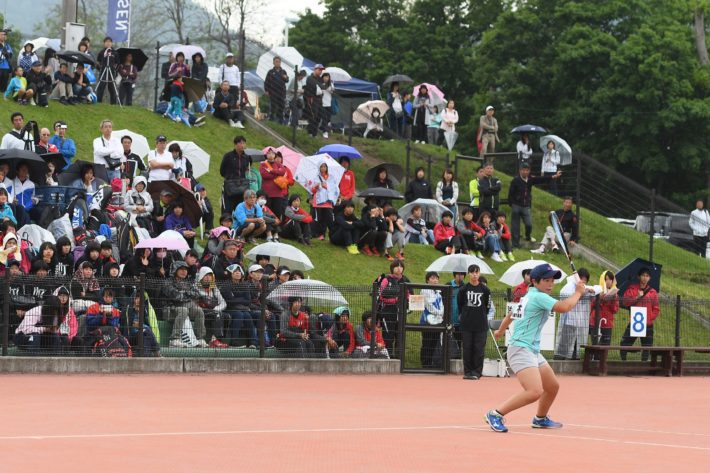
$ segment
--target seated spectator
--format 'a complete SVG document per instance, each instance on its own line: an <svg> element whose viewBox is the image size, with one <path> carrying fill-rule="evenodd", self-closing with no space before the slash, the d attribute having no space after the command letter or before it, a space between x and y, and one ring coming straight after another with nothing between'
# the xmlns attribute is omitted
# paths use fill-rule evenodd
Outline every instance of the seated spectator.
<svg viewBox="0 0 710 473"><path fill-rule="evenodd" d="M230 279L230 274L227 269L229 267L235 264L241 264L242 260L241 249L241 245L237 241L229 239L225 241L219 255L218 254L213 266L216 277L219 280L226 280Z"/></svg>
<svg viewBox="0 0 710 473"><path fill-rule="evenodd" d="M22 68L18 66L15 70L15 75L10 81L7 88L4 93L4 98L6 99L11 98L16 101L21 105L26 105L31 97L32 96L26 97L27 85L27 81L24 76L24 72Z"/></svg>
<svg viewBox="0 0 710 473"><path fill-rule="evenodd" d="M14 201L17 206L21 206L24 210L28 212L33 209L35 202L35 184L29 177L29 168L26 162L21 162L17 165L16 172L16 176L13 182Z"/></svg>
<svg viewBox="0 0 710 473"><path fill-rule="evenodd" d="M60 63L59 70L54 73L54 79L56 84L54 89L60 96L59 102L65 105L74 105L76 102L73 91L73 85L74 79L68 72L67 63Z"/></svg>
<svg viewBox="0 0 710 473"><path fill-rule="evenodd" d="M363 222L356 217L354 210L354 204L349 200L343 202L340 208L341 210L336 214L335 219L334 231L331 235L330 239L331 243L337 246L345 247L350 254L359 254L358 245L360 238L361 232L366 231Z"/></svg>
<svg viewBox="0 0 710 473"><path fill-rule="evenodd" d="M312 216L307 213L301 206L301 197L295 194L289 198L288 205L284 212L284 224L282 225L281 234L285 238L297 240L300 243L309 246L311 237L310 225L313 220ZM337 216L336 218L336 229L337 227ZM332 242L332 234L331 239Z"/></svg>
<svg viewBox="0 0 710 473"><path fill-rule="evenodd" d="M175 231L181 234L187 242L191 249L194 245L194 241L196 233L193 229L191 224L184 212L184 206L182 202L178 200L173 205L172 213L167 216L165 220L165 229Z"/></svg>
<svg viewBox="0 0 710 473"><path fill-rule="evenodd" d="M77 180L72 183L72 187L83 189L89 194L93 194L98 190L101 185L106 184L101 180L95 177L93 165L89 164L85 164L81 169L80 179Z"/></svg>
<svg viewBox="0 0 710 473"><path fill-rule="evenodd" d="M25 72L27 80L27 87L26 96L29 96L33 98L37 106L44 107L48 107L48 94L51 89L51 79L47 74L42 71L42 65L40 61L34 61L30 70Z"/></svg>
<svg viewBox="0 0 710 473"><path fill-rule="evenodd" d="M34 277L32 281L32 294L37 304L41 304L44 300L45 297L51 295L58 286L54 281L54 278L47 277L49 274L49 267L43 260L34 260L31 266L30 275Z"/></svg>
<svg viewBox="0 0 710 473"><path fill-rule="evenodd" d="M55 265L52 274L56 277L63 278L71 275L74 267L74 260L72 250L71 242L67 236L63 236L57 239L56 248Z"/></svg>
<svg viewBox="0 0 710 473"><path fill-rule="evenodd" d="M507 259L509 261L515 261L515 258L512 252L512 248L511 233L509 228L506 223L506 214L501 211L496 214L496 228L500 239L501 253L501 259Z"/></svg>
<svg viewBox="0 0 710 473"><path fill-rule="evenodd" d="M39 141L35 145L35 151L37 154L58 153L59 151L55 145L51 144L50 139L51 135L48 128L41 128L39 134ZM53 163L48 163L48 166L53 166Z"/></svg>
<svg viewBox="0 0 710 473"><path fill-rule="evenodd" d="M223 80L220 85L220 89L216 93L213 102L213 106L214 110L213 114L215 118L227 121L231 127L238 128L244 128L242 121L243 120L242 115L238 102L237 97L230 92L230 84L228 80Z"/></svg>
<svg viewBox="0 0 710 473"><path fill-rule="evenodd" d="M264 279L265 272L263 267L258 264L252 264L248 270L248 283L250 290L251 297L250 310L255 327L258 326L263 308L266 327L268 329L264 332L265 342L265 346L274 346L275 341L279 324L279 312L272 310L274 308L269 306L263 307L260 295L267 283Z"/></svg>
<svg viewBox="0 0 710 473"><path fill-rule="evenodd" d="M216 287L214 274L211 268L207 267L201 267L197 275L195 287L199 295L198 302L199 307L203 310L206 319L211 321L212 325L212 333L209 344L209 348L228 348L227 344L220 341L225 338L227 315L224 311L227 305L219 290Z"/></svg>
<svg viewBox="0 0 710 473"><path fill-rule="evenodd" d="M124 209L129 215L131 225L135 227L139 227L147 229L149 233L153 233L152 228L152 222L150 217L153 210L153 202L151 196L147 191L147 181L145 177L141 176L137 176L134 180L132 189L126 193Z"/></svg>
<svg viewBox="0 0 710 473"><path fill-rule="evenodd" d="M86 74L86 70L84 64L78 63L73 75L73 95L77 98L77 102L84 100L88 103L92 103L91 96L94 93L91 87L91 83Z"/></svg>
<svg viewBox="0 0 710 473"><path fill-rule="evenodd" d="M143 273L146 277L155 277L154 271L150 264L151 249L145 248L141 249L137 249L132 257L125 263L122 275L123 278L128 278L132 277L137 278Z"/></svg>
<svg viewBox="0 0 710 473"><path fill-rule="evenodd" d="M195 280L199 271L201 267L199 260L199 255L194 249L190 249L185 252L183 259L188 267L188 279ZM206 268L210 266L205 265Z"/></svg>
<svg viewBox="0 0 710 473"><path fill-rule="evenodd" d="M371 347L373 318L371 311L365 311L362 317L362 324L358 325L355 331L356 343L356 348L353 354L353 358L361 358L368 357ZM375 358L380 358L389 359L389 354L382 336L382 330L378 323L375 329Z"/></svg>
<svg viewBox="0 0 710 473"><path fill-rule="evenodd" d="M92 270L92 275L100 274L102 264L100 259L101 249L101 244L94 239L86 244L83 256L78 259L75 264L75 268L78 269L85 262L89 264Z"/></svg>
<svg viewBox="0 0 710 473"><path fill-rule="evenodd" d="M133 348L135 355L146 357L160 357L160 346L152 329L149 324L151 307L148 300L144 299L142 311L143 313L143 324L141 330L141 299L139 295L132 296L132 303L126 310L126 319L129 325L129 342ZM143 350L141 354L134 351L138 349L140 336L143 338Z"/></svg>
<svg viewBox="0 0 710 473"><path fill-rule="evenodd" d="M339 306L334 311L335 321L326 333L327 352L329 358L347 358L352 356L357 345L355 335L355 330L349 320L350 316L350 309L345 306Z"/></svg>
<svg viewBox="0 0 710 473"><path fill-rule="evenodd" d="M94 271L90 262L85 261L79 265L70 283L70 291L73 302L72 308L77 313L83 313L94 303L100 301L100 287L98 281L94 276Z"/></svg>
<svg viewBox="0 0 710 473"><path fill-rule="evenodd" d="M163 319L169 322L174 322L170 340L170 347L179 348L185 348L189 346L183 339L183 334L185 321L189 318L192 324L198 347L207 348L208 344L204 339L206 334L204 313L199 304L199 295L195 289L193 283L188 278L188 267L183 261L176 261L172 264L170 276L163 287L161 295L166 305L163 309Z"/></svg>
<svg viewBox="0 0 710 473"><path fill-rule="evenodd" d="M241 265L235 263L227 266L226 271L229 276L227 282L220 285L220 291L226 303L225 313L231 318L229 342L230 346L241 348L247 348L255 349L258 345L257 331L252 316L250 308L252 298L251 287L244 279L244 270ZM243 327L247 332L247 343L241 341L245 340L240 336Z"/></svg>
<svg viewBox="0 0 710 473"><path fill-rule="evenodd" d="M7 189L0 187L0 221L10 221L15 224L17 224L17 221L14 215L12 208L8 202L9 195Z"/></svg>
<svg viewBox="0 0 710 473"><path fill-rule="evenodd" d="M512 301L516 303L521 301L520 300L527 294L528 290L531 286L531 269L523 269L522 272L523 281L517 286L513 289L512 296L513 296Z"/></svg>
<svg viewBox="0 0 710 473"><path fill-rule="evenodd" d="M79 339L75 338L78 333L78 323L76 315L72 307L72 303L69 291L66 287L60 286L54 291L53 295L57 297L59 304L58 326L57 331L59 338L59 344L61 349L65 354L70 347L75 347L81 344Z"/></svg>
<svg viewBox="0 0 710 473"><path fill-rule="evenodd" d="M355 194L356 187L355 174L350 168L351 163L350 160L347 156L342 156L339 161L345 170L339 184L340 196L341 200L352 200Z"/></svg>
<svg viewBox="0 0 710 473"><path fill-rule="evenodd" d="M475 255L480 258L483 258L482 252L485 247L484 239L486 232L473 220L474 214L473 209L468 207L463 210L461 217L456 224L456 229L463 239L471 255Z"/></svg>
<svg viewBox="0 0 710 473"><path fill-rule="evenodd" d="M364 138L379 139L382 135L384 131L382 122L381 111L377 108L373 108L371 115L367 117L366 129L363 135Z"/></svg>
<svg viewBox="0 0 710 473"><path fill-rule="evenodd" d="M490 252L492 260L498 262L507 261L507 257L504 255L501 256L501 250L500 239L496 225L496 223L492 221L491 214L486 211L481 213L477 225L485 231L484 242L484 252Z"/></svg>
<svg viewBox="0 0 710 473"><path fill-rule="evenodd" d="M279 235L281 222L281 218L267 205L267 197L265 192L261 189L257 193L257 204L262 208L263 216L266 226L266 241L269 242L273 241L275 242L279 242Z"/></svg>
<svg viewBox="0 0 710 473"><path fill-rule="evenodd" d="M86 330L89 333L98 328L108 326L120 328L121 313L114 299L114 292L112 288L104 288L101 292L101 300L89 306L86 313Z"/></svg>
<svg viewBox="0 0 710 473"><path fill-rule="evenodd" d="M616 285L614 272L608 271L604 271L601 276L600 280L601 284L601 292L599 295L599 303L591 303L591 311L589 319L589 333L592 339L592 344L607 345L611 345L612 333L614 325L614 318L619 309L618 289Z"/></svg>
<svg viewBox="0 0 710 473"><path fill-rule="evenodd" d="M173 265L174 259L170 253L166 248L156 248L150 258L150 267L155 277L160 278L169 278Z"/></svg>
<svg viewBox="0 0 710 473"><path fill-rule="evenodd" d="M198 183L195 187L195 191L199 196L198 202L199 202L202 213L202 220L204 224L205 234L203 237L207 237L209 233L214 227L214 211L210 200L207 194L206 187L202 184Z"/></svg>
<svg viewBox="0 0 710 473"><path fill-rule="evenodd" d="M261 207L256 203L256 194L253 190L249 189L244 192L244 201L237 205L233 214L235 224L236 235L244 240L246 240L250 243L256 243L255 237L263 234L266 230L266 225Z"/></svg>
<svg viewBox="0 0 710 473"><path fill-rule="evenodd" d="M555 211L561 227L565 241L569 244L569 248L573 248L579 241L579 227L577 218L575 213L572 209L573 205L573 201L572 197L565 197L563 201L563 207ZM553 251L559 251L558 243L555 232L551 225L546 227L546 231L538 249L531 250L531 253L542 254L549 249Z"/></svg>
<svg viewBox="0 0 710 473"><path fill-rule="evenodd" d="M405 228L407 241L409 243L415 243L427 245L428 244L433 244L435 240L433 231L427 228L426 222L422 217L422 208L418 205L413 205L411 215L407 220Z"/></svg>
<svg viewBox="0 0 710 473"><path fill-rule="evenodd" d="M382 256L385 252L385 245L387 237L387 225L383 216L381 207L372 207L369 214L364 217L362 221L362 233L358 242L358 250L367 255Z"/></svg>
<svg viewBox="0 0 710 473"><path fill-rule="evenodd" d="M54 244L48 241L42 243L39 248L35 261L43 261L47 266L48 271L49 275L55 276L56 261L55 256L56 250Z"/></svg>
<svg viewBox="0 0 710 473"><path fill-rule="evenodd" d="M277 342L276 346L291 356L302 358L314 357L315 346L309 335L309 316L301 310L302 302L302 298L297 296L292 296L288 298L288 318L282 316L282 325Z"/></svg>
<svg viewBox="0 0 710 473"><path fill-rule="evenodd" d="M406 235L406 229L403 219L398 216L396 209L390 207L384 212L385 223L387 226L387 234L385 246L385 257L390 261L394 261L395 257L391 256L389 249L396 247L397 249L396 258L400 260L404 260L404 249L407 240Z"/></svg>
<svg viewBox="0 0 710 473"><path fill-rule="evenodd" d="M458 209L457 203L459 192L458 185L455 179L453 171L447 168L443 172L441 181L438 182L436 188L436 200L450 210L454 216L454 221L457 221Z"/></svg>
<svg viewBox="0 0 710 473"><path fill-rule="evenodd" d="M204 262L221 255L225 242L232 239L232 230L229 228L224 226L220 226L215 228L210 232L206 247L202 255L201 260ZM219 273L216 278L220 279Z"/></svg>
<svg viewBox="0 0 710 473"><path fill-rule="evenodd" d="M456 234L456 228L452 225L453 215L449 210L442 213L442 220L436 224L433 230L434 236L434 245L436 249L447 254L460 253L466 251L465 243L461 237L462 236Z"/></svg>
<svg viewBox="0 0 710 473"><path fill-rule="evenodd" d="M165 221L167 217L172 212L175 194L171 191L167 189L163 189L161 192L157 201L153 201L153 208L152 215L153 225L152 225L155 235L162 233L165 229Z"/></svg>
<svg viewBox="0 0 710 473"><path fill-rule="evenodd" d="M59 353L60 342L59 335L57 331L63 320L60 314L60 304L58 298L54 296L50 296L45 300L43 304L35 307L25 312L21 322L15 332L13 339L14 343L20 350L28 352L31 355L51 355Z"/></svg>

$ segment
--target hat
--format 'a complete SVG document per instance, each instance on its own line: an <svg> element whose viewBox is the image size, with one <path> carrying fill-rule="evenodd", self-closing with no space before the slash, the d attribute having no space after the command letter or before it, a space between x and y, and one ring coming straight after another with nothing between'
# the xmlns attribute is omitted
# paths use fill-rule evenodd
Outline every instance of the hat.
<svg viewBox="0 0 710 473"><path fill-rule="evenodd" d="M166 136L161 134L156 137L156 142L161 142L165 141L166 143L167 139Z"/></svg>
<svg viewBox="0 0 710 473"><path fill-rule="evenodd" d="M264 269L261 265L257 264L252 264L249 268L249 273L258 272L263 272L264 270Z"/></svg>
<svg viewBox="0 0 710 473"><path fill-rule="evenodd" d="M38 60L36 61L34 61L31 65L31 67L41 66L43 64Z"/></svg>
<svg viewBox="0 0 710 473"><path fill-rule="evenodd" d="M527 162L522 162L520 165L520 169L530 169L531 167L529 163Z"/></svg>
<svg viewBox="0 0 710 473"><path fill-rule="evenodd" d="M65 129L67 128L67 124L63 121L58 121L54 123L54 129L61 128Z"/></svg>
<svg viewBox="0 0 710 473"><path fill-rule="evenodd" d="M547 279L551 278L556 279L560 279L562 275L560 271L555 269L549 264L545 263L537 266L531 271L530 275L531 279Z"/></svg>
<svg viewBox="0 0 710 473"><path fill-rule="evenodd" d="M487 106L485 110L486 112L490 110L494 110L496 109L492 106L491 105Z"/></svg>
<svg viewBox="0 0 710 473"><path fill-rule="evenodd" d="M243 274L244 274L244 270L243 269L240 265L235 263L236 264L232 264L226 267L226 271L230 273L235 273L233 272L238 271Z"/></svg>
<svg viewBox="0 0 710 473"><path fill-rule="evenodd" d="M284 268L279 271L279 276L287 274L291 274L290 270L288 268Z"/></svg>
<svg viewBox="0 0 710 473"><path fill-rule="evenodd" d="M202 184L197 184L195 187L195 191L200 191L205 190L205 186Z"/></svg>
<svg viewBox="0 0 710 473"><path fill-rule="evenodd" d="M165 189L160 192L160 196L174 196L174 194L171 190L167 189Z"/></svg>
<svg viewBox="0 0 710 473"><path fill-rule="evenodd" d="M234 54L230 52L228 52L227 54L226 52L225 58L232 57L234 57Z"/></svg>
<svg viewBox="0 0 710 473"><path fill-rule="evenodd" d="M320 69L325 69L325 68L322 64L318 63L320 64L316 64L313 69L315 70Z"/></svg>

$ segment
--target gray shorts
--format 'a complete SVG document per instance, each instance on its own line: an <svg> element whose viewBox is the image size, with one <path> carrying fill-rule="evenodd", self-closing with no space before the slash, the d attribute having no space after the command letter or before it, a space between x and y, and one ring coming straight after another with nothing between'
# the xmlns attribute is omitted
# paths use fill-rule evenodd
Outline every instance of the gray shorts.
<svg viewBox="0 0 710 473"><path fill-rule="evenodd" d="M544 357L539 353L536 354L528 348L511 345L507 349L507 359L510 366L514 373L517 373L527 368L533 367L537 368L547 363Z"/></svg>

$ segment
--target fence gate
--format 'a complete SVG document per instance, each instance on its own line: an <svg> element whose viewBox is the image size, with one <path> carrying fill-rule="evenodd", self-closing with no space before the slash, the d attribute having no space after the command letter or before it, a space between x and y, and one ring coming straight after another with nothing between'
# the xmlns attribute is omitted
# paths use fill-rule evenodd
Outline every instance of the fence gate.
<svg viewBox="0 0 710 473"><path fill-rule="evenodd" d="M400 373L432 373L447 374L449 370L449 364L451 351L456 345L452 340L453 329L451 319L451 286L418 284L404 284L400 286L399 309L398 352L400 359Z"/></svg>

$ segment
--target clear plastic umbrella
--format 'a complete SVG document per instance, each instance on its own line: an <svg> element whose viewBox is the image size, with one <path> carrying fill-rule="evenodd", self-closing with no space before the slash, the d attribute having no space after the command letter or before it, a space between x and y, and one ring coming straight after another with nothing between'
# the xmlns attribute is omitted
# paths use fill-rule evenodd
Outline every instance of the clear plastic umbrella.
<svg viewBox="0 0 710 473"><path fill-rule="evenodd" d="M205 60L207 57L205 50L201 47L197 45L188 45L178 44L171 50L175 56L180 52L184 54L186 61L191 61L194 54L200 53Z"/></svg>
<svg viewBox="0 0 710 473"><path fill-rule="evenodd" d="M471 255L463 254L452 254L443 256L434 261L426 270L427 272L432 271L448 273L452 273L456 272L463 273L467 273L470 265L474 264L479 266L481 274L487 274L494 275L493 270L481 259Z"/></svg>
<svg viewBox="0 0 710 473"><path fill-rule="evenodd" d="M321 164L325 163L328 167L328 173L333 179L335 183L339 185L341 179L345 171L343 167L328 154L319 154L305 157L300 160L294 176L294 179L308 191L316 185L319 179L320 169Z"/></svg>
<svg viewBox="0 0 710 473"><path fill-rule="evenodd" d="M346 82L351 80L352 76L348 72L341 68L337 67L327 67L324 72L330 74L332 82Z"/></svg>
<svg viewBox="0 0 710 473"><path fill-rule="evenodd" d="M255 246L245 256L252 261L256 261L257 255L262 255L269 256L270 262L276 266L285 265L292 269L297 269L305 271L314 269L314 266L308 256L298 248L288 244L273 242L269 242Z"/></svg>
<svg viewBox="0 0 710 473"><path fill-rule="evenodd" d="M444 136L447 147L449 151L452 151L458 138L458 133L454 131L446 131L445 133L444 131Z"/></svg>
<svg viewBox="0 0 710 473"><path fill-rule="evenodd" d="M401 218L405 221L411 216L412 209L415 205L419 205L422 209L422 218L428 223L435 224L439 222L443 213L450 210L449 209L436 201L432 199L422 199L420 198L401 207L398 213Z"/></svg>
<svg viewBox="0 0 710 473"><path fill-rule="evenodd" d="M194 177L197 178L209 172L210 156L207 152L193 142L189 141L171 141L168 145L175 143L180 146L183 156L191 163Z"/></svg>
<svg viewBox="0 0 710 473"><path fill-rule="evenodd" d="M547 145L549 141L555 142L555 149L559 152L560 156L560 165L568 165L572 163L572 150L569 144L563 139L558 136L554 135L546 135L540 138L540 148L544 153L547 149Z"/></svg>
<svg viewBox="0 0 710 473"><path fill-rule="evenodd" d="M318 303L325 305L339 306L348 304L342 293L329 284L318 280L303 279L297 280L289 281L278 286L268 295L267 299L280 304L286 303L289 297L300 297L308 301L309 306Z"/></svg>
<svg viewBox="0 0 710 473"><path fill-rule="evenodd" d="M518 262L509 267L499 280L501 282L510 286L516 286L523 282L522 270L527 269L532 269L539 265L546 264L550 264L552 268L561 272L561 278L555 281L559 281L567 277L566 273L557 266L542 260L532 260L527 260Z"/></svg>
<svg viewBox="0 0 710 473"><path fill-rule="evenodd" d="M295 67L302 69L304 58L296 48L290 47L276 47L260 56L257 64L256 75L265 80L269 70L273 68L273 59L278 56L281 60L281 66L287 73L289 78L293 78L295 74Z"/></svg>
<svg viewBox="0 0 710 473"><path fill-rule="evenodd" d="M150 150L150 146L148 141L146 137L136 132L132 131L128 129L123 129L119 130L112 130L112 138L118 138L119 140L124 136L130 136L132 140L131 151L142 159L146 157Z"/></svg>

